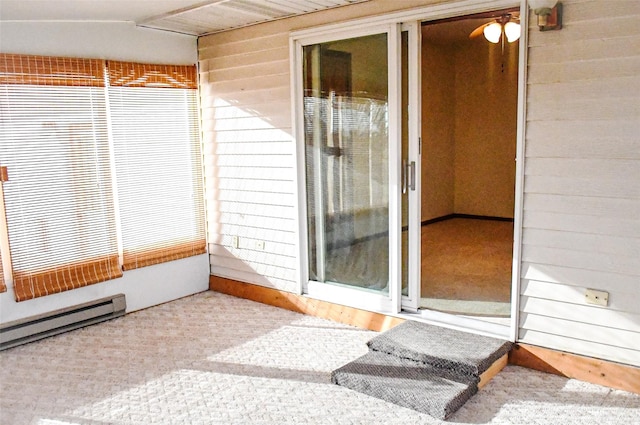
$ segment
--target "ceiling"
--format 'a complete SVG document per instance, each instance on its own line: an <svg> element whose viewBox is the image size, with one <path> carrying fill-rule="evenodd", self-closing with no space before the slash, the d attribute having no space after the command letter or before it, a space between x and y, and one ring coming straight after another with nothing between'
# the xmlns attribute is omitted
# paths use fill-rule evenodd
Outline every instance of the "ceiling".
<svg viewBox="0 0 640 425"><path fill-rule="evenodd" d="M203 35L273 20L356 3L364 2L370 0L0 0L0 22L133 22L138 26L192 35Z"/></svg>
<svg viewBox="0 0 640 425"><path fill-rule="evenodd" d="M498 10L471 15L444 19L436 21L424 22L422 27L423 41L435 44L448 45L467 41L472 31L481 26L490 22L494 22L496 18L505 15L512 15L514 22L519 22L520 13L518 8Z"/></svg>

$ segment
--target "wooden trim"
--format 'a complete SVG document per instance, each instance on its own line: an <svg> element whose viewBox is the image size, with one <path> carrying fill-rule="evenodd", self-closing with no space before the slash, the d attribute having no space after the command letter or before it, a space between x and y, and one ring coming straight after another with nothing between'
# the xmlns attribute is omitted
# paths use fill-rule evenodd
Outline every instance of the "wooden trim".
<svg viewBox="0 0 640 425"><path fill-rule="evenodd" d="M478 388L481 389L503 369L508 363L508 354L505 354L500 358L493 363L487 370L480 375L480 380L478 384Z"/></svg>
<svg viewBox="0 0 640 425"><path fill-rule="evenodd" d="M509 354L509 363L520 366L583 381L640 394L640 368L636 367L578 355L526 344L517 344Z"/></svg>
<svg viewBox="0 0 640 425"><path fill-rule="evenodd" d="M0 250L0 293L6 292L7 291L7 287L4 280L4 272L2 262L2 255Z"/></svg>
<svg viewBox="0 0 640 425"><path fill-rule="evenodd" d="M516 344L509 354L496 361L480 378L479 389L488 383L507 363L583 381L640 394L640 368L635 367L524 344ZM404 319L313 299L303 296L274 289L215 276L210 276L210 290L313 316L319 317L379 332L387 330L405 321Z"/></svg>
<svg viewBox="0 0 640 425"><path fill-rule="evenodd" d="M266 304L300 313L323 318L369 330L380 332L385 331L405 321L399 318L340 305L314 299L308 297L261 286L236 281L216 276L210 276L209 289L218 292Z"/></svg>
<svg viewBox="0 0 640 425"><path fill-rule="evenodd" d="M514 222L514 218L505 217L487 216L467 214L454 213L443 216L430 219L422 221L420 225L424 226L432 224L439 222L457 218L469 219L482 220L493 221L510 222Z"/></svg>

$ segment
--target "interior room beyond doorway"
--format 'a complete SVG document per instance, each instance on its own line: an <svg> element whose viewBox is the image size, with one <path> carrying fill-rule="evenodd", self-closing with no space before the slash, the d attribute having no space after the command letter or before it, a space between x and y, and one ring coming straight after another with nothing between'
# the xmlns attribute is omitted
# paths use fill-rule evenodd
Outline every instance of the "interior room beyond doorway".
<svg viewBox="0 0 640 425"><path fill-rule="evenodd" d="M513 222L515 187L518 74L518 42L491 43L482 36L470 38L469 34L477 27L509 13L513 20L519 15L516 10L424 24L422 28L422 192L421 215L422 224L421 299L420 307L481 318L508 317L510 313L511 273L513 245Z"/></svg>

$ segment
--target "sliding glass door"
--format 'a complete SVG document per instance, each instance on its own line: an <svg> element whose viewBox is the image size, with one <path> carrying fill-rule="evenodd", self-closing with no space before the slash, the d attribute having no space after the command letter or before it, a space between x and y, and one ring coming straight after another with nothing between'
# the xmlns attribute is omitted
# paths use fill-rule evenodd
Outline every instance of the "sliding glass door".
<svg viewBox="0 0 640 425"><path fill-rule="evenodd" d="M338 36L334 34L298 41L299 63L302 72L298 82L299 100L298 136L305 141L300 166L304 171L301 203L304 209L306 253L303 266L306 275L304 292L336 302L385 311L400 310L402 279L402 228L408 224L402 218L402 192L407 190L406 171L402 159L402 127L403 102L401 78L402 44L408 42L396 24L381 28Z"/></svg>

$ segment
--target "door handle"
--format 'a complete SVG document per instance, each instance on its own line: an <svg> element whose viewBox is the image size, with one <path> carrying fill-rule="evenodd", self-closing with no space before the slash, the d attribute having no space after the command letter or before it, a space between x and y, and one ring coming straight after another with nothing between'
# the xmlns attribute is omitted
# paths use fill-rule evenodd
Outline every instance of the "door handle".
<svg viewBox="0 0 640 425"><path fill-rule="evenodd" d="M409 189L415 191L415 180L416 178L415 173L416 165L415 161L409 162L403 158L401 171L402 189L402 194L406 194Z"/></svg>
<svg viewBox="0 0 640 425"><path fill-rule="evenodd" d="M407 160L403 158L402 163L401 173L402 189L402 194L406 194L407 192L407 187L408 183L407 178L408 178L407 171Z"/></svg>
<svg viewBox="0 0 640 425"><path fill-rule="evenodd" d="M416 183L416 177L415 173L416 169L416 165L415 161L411 161L408 166L409 181L408 185L410 190L415 191Z"/></svg>

